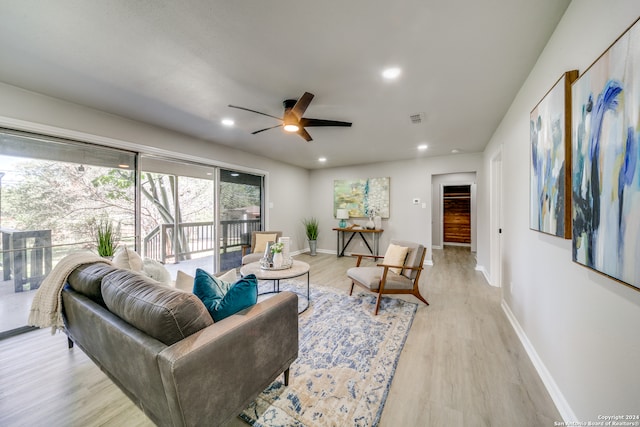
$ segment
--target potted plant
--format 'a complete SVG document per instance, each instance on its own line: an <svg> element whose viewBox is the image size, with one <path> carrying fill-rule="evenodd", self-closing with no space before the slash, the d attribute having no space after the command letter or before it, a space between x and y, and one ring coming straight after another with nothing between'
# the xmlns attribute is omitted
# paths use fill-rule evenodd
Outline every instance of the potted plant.
<svg viewBox="0 0 640 427"><path fill-rule="evenodd" d="M309 242L310 252L311 257L316 255L317 241L319 229L319 223L317 219L313 217L302 220L305 227L306 236Z"/></svg>
<svg viewBox="0 0 640 427"><path fill-rule="evenodd" d="M96 233L96 242L98 254L102 257L109 258L114 256L117 246L118 230L113 225L111 221L106 220L102 220L97 224Z"/></svg>

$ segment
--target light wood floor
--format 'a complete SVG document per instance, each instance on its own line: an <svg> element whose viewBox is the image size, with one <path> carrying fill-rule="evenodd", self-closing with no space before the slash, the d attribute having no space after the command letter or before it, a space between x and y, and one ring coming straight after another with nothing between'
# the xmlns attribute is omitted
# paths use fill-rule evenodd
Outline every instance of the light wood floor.
<svg viewBox="0 0 640 427"><path fill-rule="evenodd" d="M421 291L431 305L420 304L400 359L382 415L380 426L497 426L551 426L561 418L500 307L500 290L487 285L481 273L474 270L475 260L468 248L447 247L443 250L434 250L434 266L427 268L421 279ZM152 424L127 398L78 348L67 350L65 335L59 334L52 336L48 330L40 330L0 341L0 426L148 426ZM320 254L315 257L300 255L298 259L311 263L311 282L334 287L348 294L349 283L345 276L346 269L354 264L354 258ZM232 421L233 426L246 426L240 419Z"/></svg>

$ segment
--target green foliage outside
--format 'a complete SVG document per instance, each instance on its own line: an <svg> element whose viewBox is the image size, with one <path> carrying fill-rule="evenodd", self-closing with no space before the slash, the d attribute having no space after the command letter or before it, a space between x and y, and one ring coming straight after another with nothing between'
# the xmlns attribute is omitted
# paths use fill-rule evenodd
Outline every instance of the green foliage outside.
<svg viewBox="0 0 640 427"><path fill-rule="evenodd" d="M73 164L50 161L17 159L15 168L19 178L9 183L3 182L2 195L2 227L20 230L52 230L53 245L69 244L92 248L101 247L97 237L100 226L106 222L119 225L112 230L115 243L133 242L135 234L135 199L134 172L130 170ZM168 224L188 222L214 222L214 186L211 180L181 177L176 181L175 176L143 172L141 176L141 229L143 238L161 224ZM241 219L234 217L234 209L241 213L246 207L260 204L260 187L223 182L220 186L221 219ZM178 253L189 253L188 242L181 230L178 236ZM177 213L174 207L174 195L177 189Z"/></svg>

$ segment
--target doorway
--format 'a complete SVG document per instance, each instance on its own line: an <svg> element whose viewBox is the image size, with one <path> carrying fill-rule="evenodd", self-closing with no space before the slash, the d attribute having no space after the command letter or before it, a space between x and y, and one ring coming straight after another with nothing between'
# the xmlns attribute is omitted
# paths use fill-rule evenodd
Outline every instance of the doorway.
<svg viewBox="0 0 640 427"><path fill-rule="evenodd" d="M477 226L476 179L476 172L459 172L457 173L441 174L432 176L432 245L433 249L443 249L444 244L451 245L459 244L470 247L471 252L477 252ZM455 190L452 194L447 195L451 197L456 197L455 191L457 187L466 187L465 190L468 195L469 211L469 240L465 243L457 243L447 236L448 243L445 239L444 232L444 206L445 202L444 198L445 188L450 188L446 191Z"/></svg>
<svg viewBox="0 0 640 427"><path fill-rule="evenodd" d="M464 246L471 246L471 185L445 185L443 188L443 244L450 244Z"/></svg>
<svg viewBox="0 0 640 427"><path fill-rule="evenodd" d="M498 287L502 287L502 268L503 262L502 257L502 193L502 161L501 150L491 159L490 206L490 267L491 285Z"/></svg>

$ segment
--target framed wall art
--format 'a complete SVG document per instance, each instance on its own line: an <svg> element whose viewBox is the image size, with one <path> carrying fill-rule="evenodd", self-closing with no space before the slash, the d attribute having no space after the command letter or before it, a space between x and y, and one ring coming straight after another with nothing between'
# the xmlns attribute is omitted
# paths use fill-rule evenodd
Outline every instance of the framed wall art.
<svg viewBox="0 0 640 427"><path fill-rule="evenodd" d="M640 216L640 25L638 20L612 44L576 81L572 88L573 139L572 148L573 163L572 174L572 208L573 224L572 255L574 261L634 287L640 289Z"/></svg>
<svg viewBox="0 0 640 427"><path fill-rule="evenodd" d="M530 171L530 225L531 229L567 239L571 238L571 128L571 84L578 76L578 70L573 70L564 74L530 113L530 142L531 146Z"/></svg>
<svg viewBox="0 0 640 427"><path fill-rule="evenodd" d="M390 177L382 177L380 178L372 178L349 180L334 180L334 214L340 209L348 209L350 218L359 218L377 216L384 218L389 218L389 195Z"/></svg>

